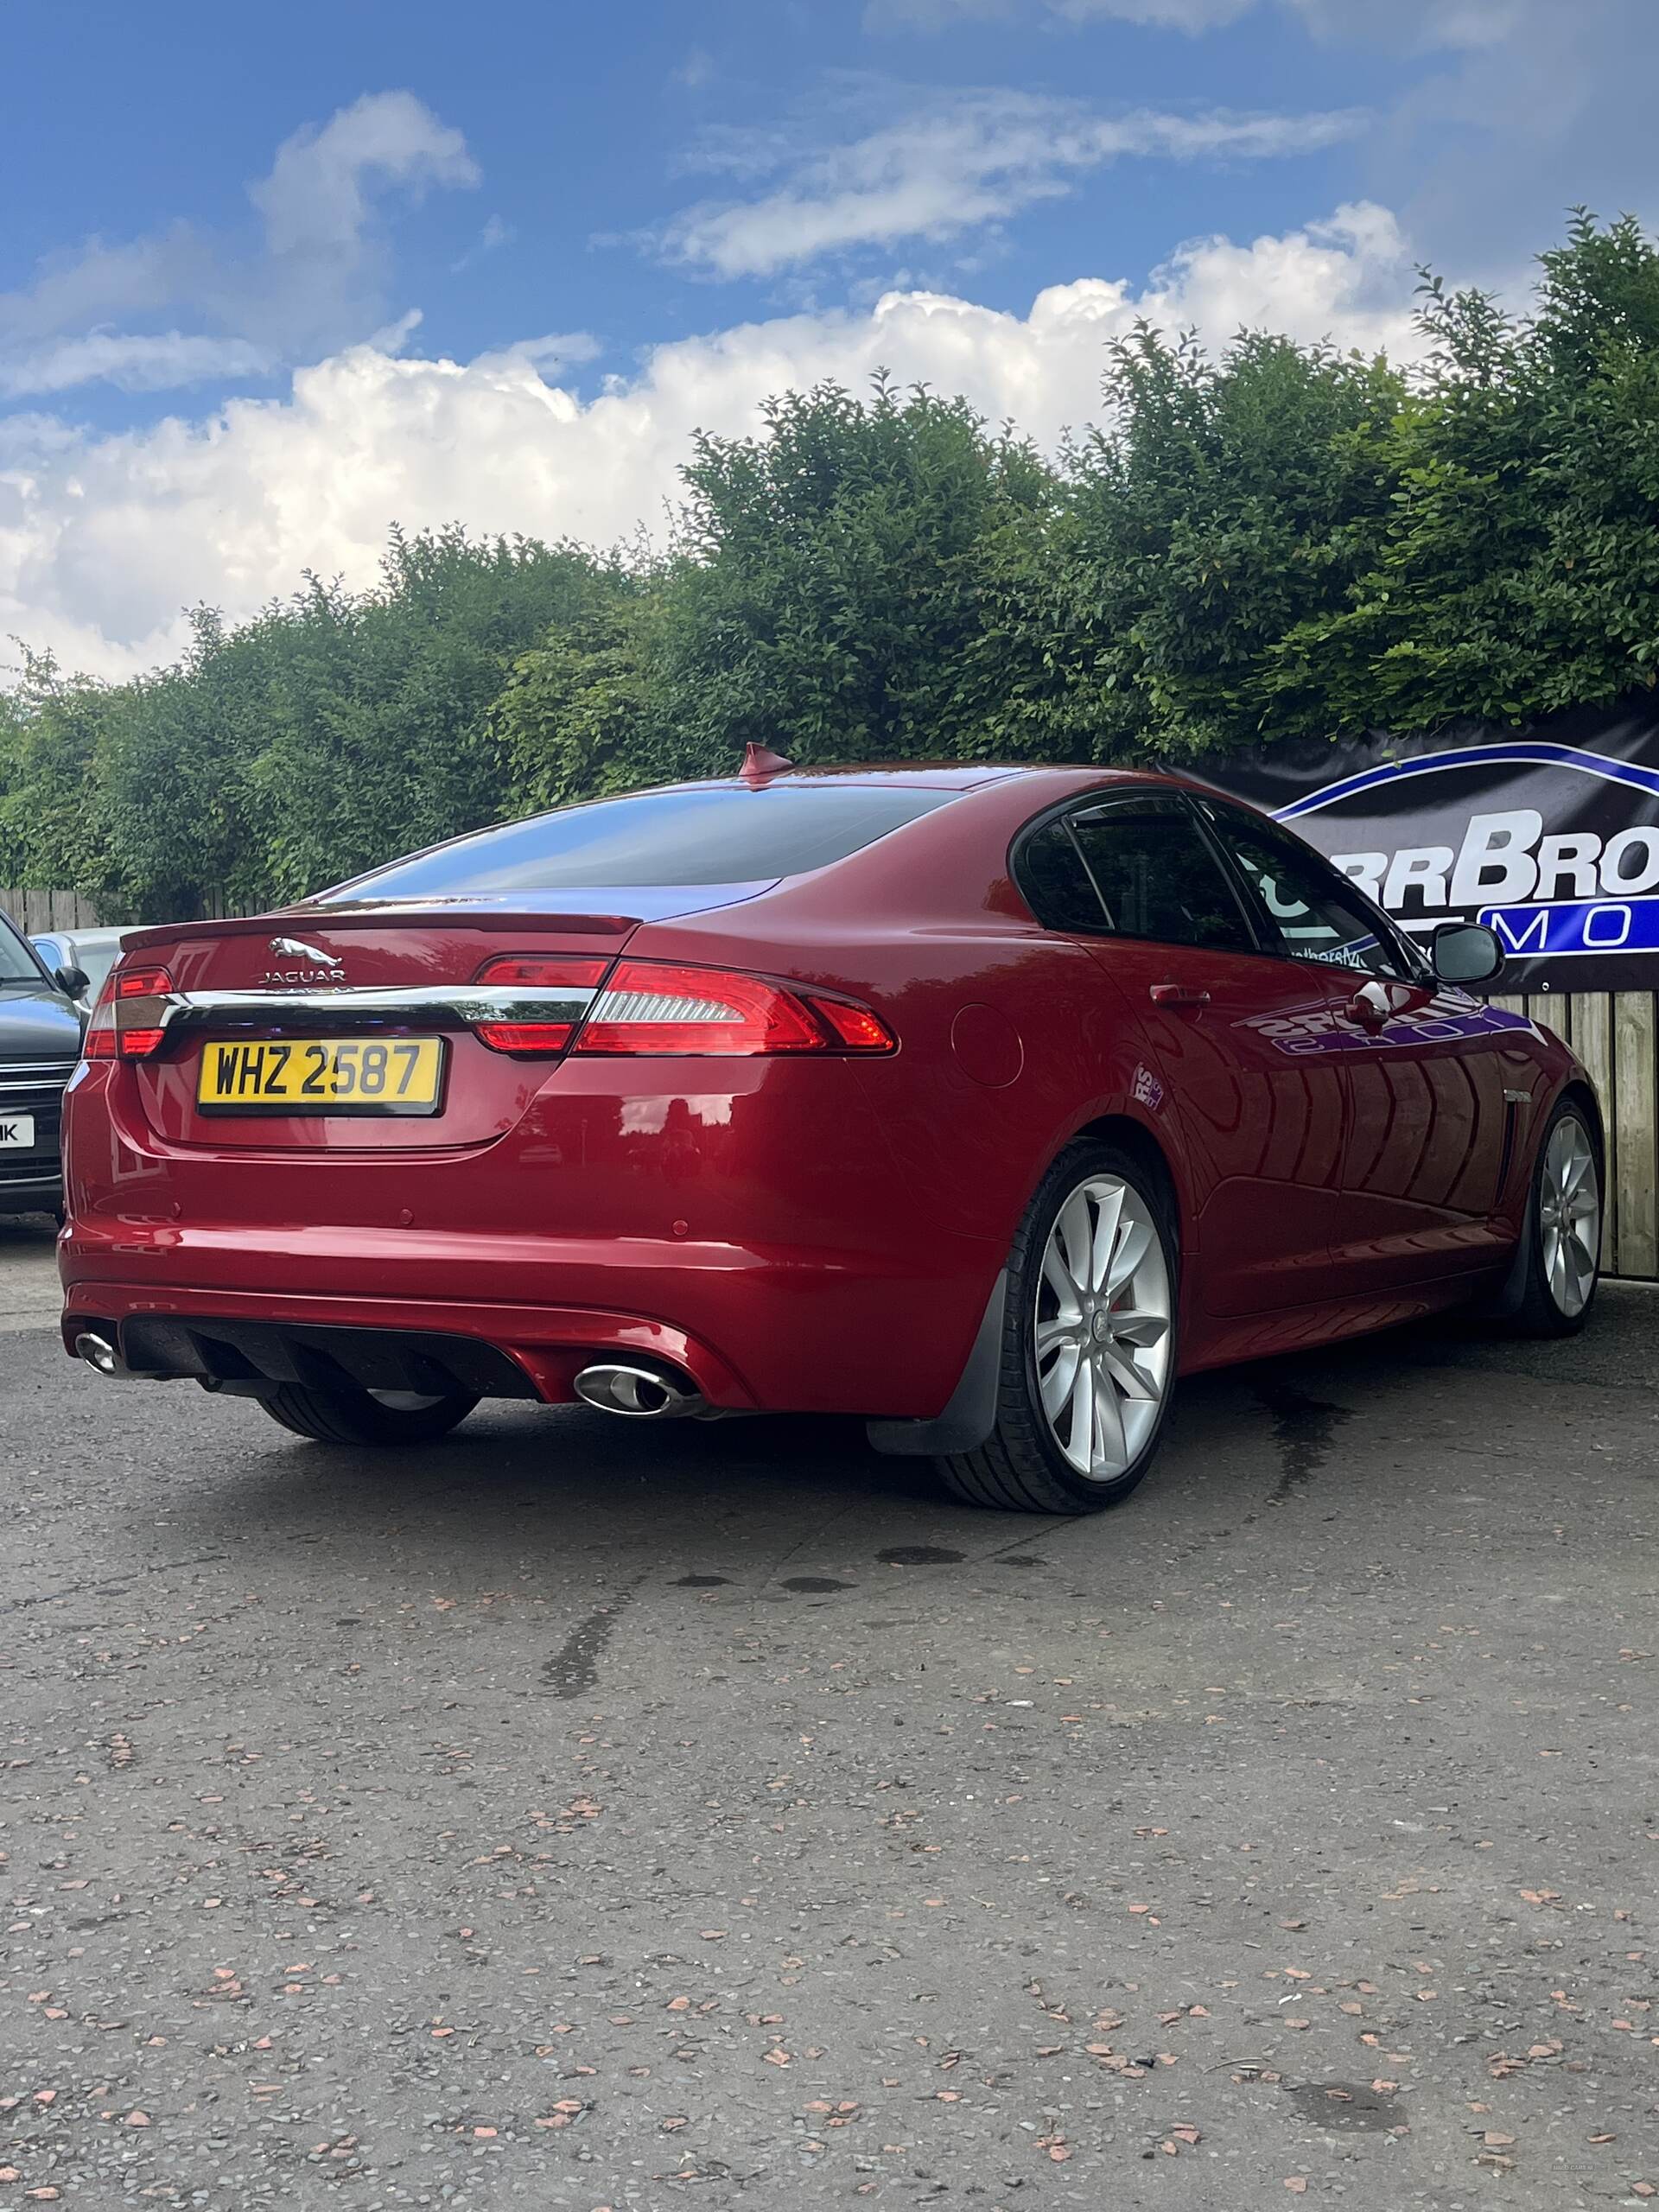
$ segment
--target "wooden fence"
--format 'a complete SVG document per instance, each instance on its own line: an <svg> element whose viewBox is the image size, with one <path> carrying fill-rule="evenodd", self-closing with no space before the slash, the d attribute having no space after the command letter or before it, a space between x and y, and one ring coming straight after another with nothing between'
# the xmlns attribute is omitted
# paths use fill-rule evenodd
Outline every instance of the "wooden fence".
<svg viewBox="0 0 1659 2212"><path fill-rule="evenodd" d="M1575 1049L1598 1086L1607 1133L1607 1183L1603 1249L1603 1268L1610 1274L1640 1280L1659 1280L1659 1027L1654 992L1534 994L1529 997L1499 996L1494 1003L1546 1024ZM73 890L0 889L0 906L29 934L55 928L97 925L99 918L91 902Z"/></svg>
<svg viewBox="0 0 1659 2212"><path fill-rule="evenodd" d="M0 888L0 907L25 934L31 935L54 929L99 926L99 918L92 902L79 893L64 889L21 888Z"/></svg>
<svg viewBox="0 0 1659 2212"><path fill-rule="evenodd" d="M1573 1046L1594 1081L1600 1099L1608 1141L1602 1264L1607 1274L1649 1281L1659 1278L1659 1211L1656 1201L1656 1182L1659 1178L1659 1062L1654 992L1551 994L1495 997L1493 1003L1545 1025Z"/></svg>
<svg viewBox="0 0 1659 2212"><path fill-rule="evenodd" d="M122 925L125 917L100 912L88 897L78 892L59 888L0 888L0 910L7 913L27 935L54 929ZM223 893L211 892L203 894L200 911L204 918L218 918L256 910L232 903Z"/></svg>

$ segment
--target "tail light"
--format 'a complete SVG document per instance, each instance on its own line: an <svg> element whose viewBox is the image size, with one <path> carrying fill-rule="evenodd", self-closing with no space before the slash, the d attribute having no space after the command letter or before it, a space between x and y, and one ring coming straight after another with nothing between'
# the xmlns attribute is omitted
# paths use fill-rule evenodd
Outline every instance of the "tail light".
<svg viewBox="0 0 1659 2212"><path fill-rule="evenodd" d="M572 1047L577 1055L682 1055L753 1057L806 1053L892 1052L897 1039L874 1014L849 1003L793 991L747 975L641 961L622 961L595 999Z"/></svg>
<svg viewBox="0 0 1659 2212"><path fill-rule="evenodd" d="M476 979L479 984L537 993L568 991L569 1006L548 1005L543 1017L532 1020L486 1020L477 1023L475 1033L489 1048L504 1053L539 1056L561 1054L568 1049L590 1001L591 994L611 964L606 957L511 956L491 960Z"/></svg>
<svg viewBox="0 0 1659 2212"><path fill-rule="evenodd" d="M880 1018L868 1008L849 1002L813 996L808 1001L816 1015L829 1026L839 1047L850 1052L884 1053L896 1049L896 1040Z"/></svg>
<svg viewBox="0 0 1659 2212"><path fill-rule="evenodd" d="M97 1003L83 1045L84 1057L90 1060L138 1059L156 1053L166 1039L162 1014L174 988L168 969L159 967L117 967L107 981Z"/></svg>

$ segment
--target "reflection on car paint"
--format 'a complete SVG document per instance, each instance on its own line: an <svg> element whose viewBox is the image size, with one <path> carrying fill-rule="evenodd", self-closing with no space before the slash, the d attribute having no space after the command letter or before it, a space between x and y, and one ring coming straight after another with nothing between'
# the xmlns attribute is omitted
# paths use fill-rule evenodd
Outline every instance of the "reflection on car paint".
<svg viewBox="0 0 1659 2212"><path fill-rule="evenodd" d="M1367 1053L1506 1033L1538 1034L1529 1018L1499 1007L1436 998L1415 1012L1404 1010L1390 1015L1383 1030L1371 1031L1344 1019L1338 1009L1291 1017L1249 1018L1242 1024L1270 1039L1277 1049L1291 1054L1363 1052Z"/></svg>

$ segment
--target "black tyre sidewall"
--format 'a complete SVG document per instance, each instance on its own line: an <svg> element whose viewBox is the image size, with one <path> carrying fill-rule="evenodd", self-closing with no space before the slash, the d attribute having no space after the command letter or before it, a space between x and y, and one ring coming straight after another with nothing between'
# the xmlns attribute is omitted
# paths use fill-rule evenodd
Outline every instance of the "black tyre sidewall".
<svg viewBox="0 0 1659 2212"><path fill-rule="evenodd" d="M270 1418L292 1433L320 1443L358 1448L409 1447L439 1440L466 1418L479 1401L468 1394L454 1394L426 1408L387 1408L366 1391L353 1388L327 1391L314 1390L297 1384L284 1384L259 1401Z"/></svg>

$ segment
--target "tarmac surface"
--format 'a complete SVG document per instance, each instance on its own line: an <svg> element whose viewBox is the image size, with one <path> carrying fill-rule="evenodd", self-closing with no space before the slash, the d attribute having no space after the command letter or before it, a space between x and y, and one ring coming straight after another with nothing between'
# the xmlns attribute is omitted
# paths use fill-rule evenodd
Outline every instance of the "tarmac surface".
<svg viewBox="0 0 1659 2212"><path fill-rule="evenodd" d="M444 1445L383 1459L301 1443L246 1402L93 1377L58 1349L46 1225L0 1224L0 2205L396 2208L961 2207L963 2212L1250 2212L1302 2196L1375 2211L1650 2205L1659 2190L1659 1292L1611 1286L1583 1338L1523 1347L1443 1325L1187 1384L1159 1466L1123 1509L1075 1522L972 1513L942 1497L924 1466L874 1458L853 1425L769 1420L628 1428L583 1408L485 1408Z"/></svg>

